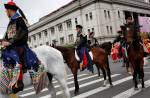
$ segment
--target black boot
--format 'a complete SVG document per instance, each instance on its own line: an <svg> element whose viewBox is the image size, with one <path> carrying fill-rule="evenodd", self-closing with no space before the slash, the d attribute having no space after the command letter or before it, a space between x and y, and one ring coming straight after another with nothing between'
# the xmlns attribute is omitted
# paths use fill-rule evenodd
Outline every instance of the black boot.
<svg viewBox="0 0 150 98"><path fill-rule="evenodd" d="M23 81L19 81L21 80L17 81L17 82L13 87L12 92L15 94L19 92L19 91L23 91L24 86ZM17 86L16 87L16 85L17 85Z"/></svg>

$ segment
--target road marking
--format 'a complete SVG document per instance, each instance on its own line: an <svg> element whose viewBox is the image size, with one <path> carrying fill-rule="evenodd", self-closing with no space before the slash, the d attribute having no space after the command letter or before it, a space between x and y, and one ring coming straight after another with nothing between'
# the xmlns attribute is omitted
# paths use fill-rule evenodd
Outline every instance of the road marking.
<svg viewBox="0 0 150 98"><path fill-rule="evenodd" d="M34 89L34 87L29 87L25 89L22 91L26 91ZM79 78L83 76L86 76L88 74L80 74L82 75L78 75L78 79ZM74 79L74 77L71 77L66 80L69 80ZM86 78L83 78L81 79L78 80L81 81L85 79ZM71 83L69 81L70 84L73 83L75 82L73 81L71 81ZM58 82L56 81L53 82L54 84ZM98 75L93 75L96 76ZM87 79L89 79L88 77ZM91 78L92 78L92 77L91 76ZM56 85L56 87L57 87L57 86Z"/></svg>
<svg viewBox="0 0 150 98"><path fill-rule="evenodd" d="M150 74L150 72L143 72L146 74Z"/></svg>
<svg viewBox="0 0 150 98"><path fill-rule="evenodd" d="M127 90L113 97L114 98L128 98L142 91L141 89L140 89L136 91L134 90L134 86L133 88ZM146 88L150 87L150 80L147 80L145 83L145 88ZM141 88L141 84L137 85Z"/></svg>
<svg viewBox="0 0 150 98"><path fill-rule="evenodd" d="M67 75L67 77L72 77L73 75L74 74L71 74ZM55 81L55 79L52 80Z"/></svg>
<svg viewBox="0 0 150 98"><path fill-rule="evenodd" d="M82 75L78 75L78 79L79 78L83 76L86 76L88 74L80 74ZM72 77L66 79L69 80L74 79L73 75ZM54 80L53 83L57 83L57 80Z"/></svg>
<svg viewBox="0 0 150 98"><path fill-rule="evenodd" d="M80 85L80 89L87 86L97 83L103 81L103 79L99 79L86 83ZM45 95L47 96L38 97L41 98L50 98L52 96L50 95ZM115 74L111 76L112 78L115 77L119 76L121 74ZM69 88L69 91L74 91L75 87L71 87L73 88ZM58 95L59 95L63 93L64 92L60 91L55 94ZM82 97L81 96L81 98L82 98Z"/></svg>
<svg viewBox="0 0 150 98"><path fill-rule="evenodd" d="M80 85L80 89L87 86L100 82L104 80L102 77L101 79L99 79L89 82L85 83ZM18 96L22 97L25 97L35 94L35 91L32 92L20 95ZM48 95L40 97L41 98L47 98L51 97L51 95ZM121 74L115 74L111 76L112 78L115 77L119 76ZM73 87L69 88L69 91L73 91L75 88L76 87ZM59 91L55 94L59 95L63 93L62 91ZM45 89L41 92L47 91L47 89Z"/></svg>
<svg viewBox="0 0 150 98"><path fill-rule="evenodd" d="M106 87L100 87L92 90L85 93L83 93L77 96L71 98L84 98L97 93L110 88L108 84ZM113 82L114 87L115 86L127 81L132 79L134 77L130 76L125 78L124 78L120 80ZM120 98L122 98L121 96Z"/></svg>
<svg viewBox="0 0 150 98"><path fill-rule="evenodd" d="M150 67L144 67L145 69L149 69Z"/></svg>
<svg viewBox="0 0 150 98"><path fill-rule="evenodd" d="M91 78L98 77L98 75L91 75L93 76L89 76L84 78L78 79L78 82L80 82ZM73 81L69 82L68 81L67 85L72 84L75 82ZM54 87L56 88L61 87L59 86L61 85L57 85L57 86Z"/></svg>

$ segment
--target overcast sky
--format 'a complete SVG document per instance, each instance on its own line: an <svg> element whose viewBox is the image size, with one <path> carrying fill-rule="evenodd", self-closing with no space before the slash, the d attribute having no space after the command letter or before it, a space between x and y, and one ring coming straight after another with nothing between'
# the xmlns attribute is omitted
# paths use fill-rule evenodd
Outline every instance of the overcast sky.
<svg viewBox="0 0 150 98"><path fill-rule="evenodd" d="M39 19L39 18L43 17L43 16L48 14L53 11L66 4L71 1L73 0L14 0L19 7L23 10L30 24L32 24L38 21ZM8 23L8 18L7 18L3 4L11 0L0 0L0 38L2 38L2 35L3 37L5 30L6 32L6 28Z"/></svg>

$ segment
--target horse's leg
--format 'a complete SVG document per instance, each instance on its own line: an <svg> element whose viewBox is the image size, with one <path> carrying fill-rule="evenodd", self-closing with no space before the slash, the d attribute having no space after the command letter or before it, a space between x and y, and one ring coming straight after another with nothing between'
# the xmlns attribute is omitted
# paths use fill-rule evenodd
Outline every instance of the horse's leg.
<svg viewBox="0 0 150 98"><path fill-rule="evenodd" d="M96 64L95 64L97 68L98 73L98 77L100 77L100 69L98 65Z"/></svg>
<svg viewBox="0 0 150 98"><path fill-rule="evenodd" d="M72 71L74 77L75 89L74 95L75 93L75 95L79 93L79 87L77 75L78 75L78 68L73 68Z"/></svg>
<svg viewBox="0 0 150 98"><path fill-rule="evenodd" d="M103 75L104 79L103 87L104 86L106 86L107 80L106 76L106 72L104 68L101 68L102 70Z"/></svg>
<svg viewBox="0 0 150 98"><path fill-rule="evenodd" d="M107 74L110 85L111 86L113 86L111 76L111 71L110 70L108 56L107 59L107 64L106 62L107 66L106 69L107 67L106 71L107 69Z"/></svg>
<svg viewBox="0 0 150 98"><path fill-rule="evenodd" d="M49 81L50 81L48 86L48 90L49 90L52 97L52 98L56 98L56 92L54 86L52 82L53 76L49 73L47 73Z"/></svg>
<svg viewBox="0 0 150 98"><path fill-rule="evenodd" d="M109 67L108 65L107 70L108 79L111 87L112 85L113 87L111 76L111 72Z"/></svg>
<svg viewBox="0 0 150 98"><path fill-rule="evenodd" d="M141 68L140 73L141 80L142 88L145 88L144 83L144 72L143 68Z"/></svg>
<svg viewBox="0 0 150 98"><path fill-rule="evenodd" d="M67 86L67 82L65 78L64 74L59 74L61 75L56 75L54 76L56 79L60 84L62 88L65 95L65 97L63 98L71 98L69 90Z"/></svg>
<svg viewBox="0 0 150 98"><path fill-rule="evenodd" d="M135 90L138 90L137 81L137 70L134 69L133 79L134 79Z"/></svg>

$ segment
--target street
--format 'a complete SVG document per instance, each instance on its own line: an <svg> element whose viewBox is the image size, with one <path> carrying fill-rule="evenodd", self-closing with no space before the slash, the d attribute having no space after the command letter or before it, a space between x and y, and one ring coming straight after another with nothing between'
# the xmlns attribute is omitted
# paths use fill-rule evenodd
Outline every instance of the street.
<svg viewBox="0 0 150 98"><path fill-rule="evenodd" d="M145 90L144 88L141 92L141 89L137 91L134 91L134 85L132 80L132 76L128 75L124 67L122 67L122 63L112 63L111 59L110 61L110 66L111 68L113 85L115 85L111 88L110 89L109 84L105 87L103 87L103 78L102 73L100 78L96 75L97 71L95 68L95 73L94 75L90 75L88 71L80 72L79 71L78 79L80 86L80 91L78 95L76 97L74 94L74 84L73 77L69 70L68 71L68 77L67 82L69 89L71 93L72 98L143 98L149 98L150 94L150 65L148 65L144 67L145 71ZM19 94L20 98L51 98L50 94L49 96L49 91L46 89L42 90L44 91L38 95L36 95L32 86L31 86L24 88L24 91ZM58 98L62 98L63 95L59 86L56 80L53 80L57 93ZM141 88L141 85L139 85L139 88Z"/></svg>

